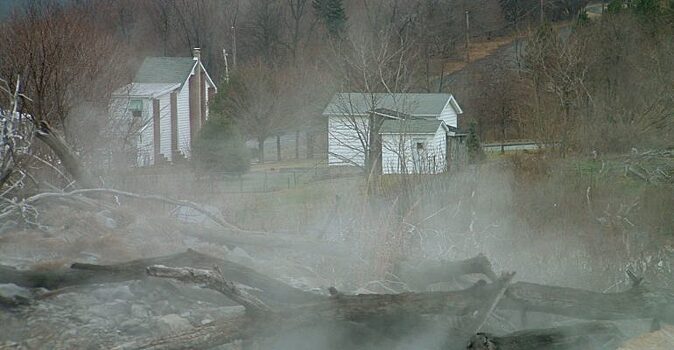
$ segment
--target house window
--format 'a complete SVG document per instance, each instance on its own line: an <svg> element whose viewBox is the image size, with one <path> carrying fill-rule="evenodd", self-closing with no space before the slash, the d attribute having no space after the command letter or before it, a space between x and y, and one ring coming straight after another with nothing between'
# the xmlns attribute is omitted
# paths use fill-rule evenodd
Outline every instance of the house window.
<svg viewBox="0 0 674 350"><path fill-rule="evenodd" d="M416 142L416 150L419 151L423 151L424 149L424 143L422 142Z"/></svg>
<svg viewBox="0 0 674 350"><path fill-rule="evenodd" d="M139 118L142 116L143 108L143 101L140 99L131 99L129 102L129 109L131 113L134 118Z"/></svg>

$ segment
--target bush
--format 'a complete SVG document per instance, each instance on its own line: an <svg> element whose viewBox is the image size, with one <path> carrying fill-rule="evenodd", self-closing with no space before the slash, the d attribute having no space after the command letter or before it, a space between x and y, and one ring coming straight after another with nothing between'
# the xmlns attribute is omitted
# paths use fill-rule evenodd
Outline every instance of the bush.
<svg viewBox="0 0 674 350"><path fill-rule="evenodd" d="M244 142L243 138L235 125L227 118L221 115L213 115L203 126L193 146L193 154L195 166L198 170L205 172L224 172L238 174L242 174L248 171L250 167L250 158Z"/></svg>
<svg viewBox="0 0 674 350"><path fill-rule="evenodd" d="M469 126L466 144L468 154L470 162L476 162L484 159L485 155L483 150L481 144L476 128L476 124L473 122Z"/></svg>

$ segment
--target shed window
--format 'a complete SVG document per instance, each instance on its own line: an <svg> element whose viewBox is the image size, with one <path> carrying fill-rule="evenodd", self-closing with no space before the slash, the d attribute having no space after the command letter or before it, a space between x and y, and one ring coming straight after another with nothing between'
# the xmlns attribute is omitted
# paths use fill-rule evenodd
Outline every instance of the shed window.
<svg viewBox="0 0 674 350"><path fill-rule="evenodd" d="M131 113L134 118L139 118L142 116L143 106L143 101L140 99L131 99L129 102L129 109Z"/></svg>

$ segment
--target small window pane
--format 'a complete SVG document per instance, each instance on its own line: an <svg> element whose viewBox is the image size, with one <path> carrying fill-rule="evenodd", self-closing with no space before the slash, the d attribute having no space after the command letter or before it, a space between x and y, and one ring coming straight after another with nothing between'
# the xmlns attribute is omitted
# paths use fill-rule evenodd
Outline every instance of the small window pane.
<svg viewBox="0 0 674 350"><path fill-rule="evenodd" d="M138 99L131 99L129 102L129 110L134 111L142 111L143 109L143 105L142 100Z"/></svg>

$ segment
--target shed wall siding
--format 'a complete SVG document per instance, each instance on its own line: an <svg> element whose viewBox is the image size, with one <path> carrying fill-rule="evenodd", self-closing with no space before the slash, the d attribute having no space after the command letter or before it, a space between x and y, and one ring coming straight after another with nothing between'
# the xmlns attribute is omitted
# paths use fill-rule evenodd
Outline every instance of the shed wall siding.
<svg viewBox="0 0 674 350"><path fill-rule="evenodd" d="M435 174L445 171L445 133L443 128L439 128L437 132L433 135L423 134L386 134L382 135L382 170L383 174ZM423 151L418 152L416 147L418 142L422 142L424 147Z"/></svg>
<svg viewBox="0 0 674 350"><path fill-rule="evenodd" d="M458 122L457 113L452 106L451 103L447 103L443 110L438 118L438 119L443 121L449 126L456 127L454 128L458 127Z"/></svg>
<svg viewBox="0 0 674 350"><path fill-rule="evenodd" d="M353 165L364 166L365 162L365 150L360 139L367 139L368 129L368 118L359 116L349 117L330 116L328 122L328 161L329 165Z"/></svg>
<svg viewBox="0 0 674 350"><path fill-rule="evenodd" d="M382 136L382 174L397 174L401 173L400 160L398 156L399 149L400 143L400 135L395 135L387 134Z"/></svg>
<svg viewBox="0 0 674 350"><path fill-rule="evenodd" d="M150 99L145 98L143 100L143 108L142 119L148 121L139 130L137 145L138 145L137 162L137 166L149 166L154 164L153 131L153 126L154 124L152 120L153 107Z"/></svg>
<svg viewBox="0 0 674 350"><path fill-rule="evenodd" d="M385 174L420 174L437 173L437 155L435 135L421 134L384 134L382 137L382 172ZM416 147L418 142L423 142L424 149L421 153L417 153Z"/></svg>
<svg viewBox="0 0 674 350"><path fill-rule="evenodd" d="M159 97L160 113L160 152L168 161L172 161L171 148L171 126L170 103L170 93L168 93Z"/></svg>
<svg viewBox="0 0 674 350"><path fill-rule="evenodd" d="M189 84L184 84L177 97L178 123L178 150L187 157L189 158L190 154L190 144L191 143L190 134L189 101L189 90L188 88Z"/></svg>
<svg viewBox="0 0 674 350"><path fill-rule="evenodd" d="M440 173L446 171L446 133L444 128L440 126L434 136L433 141L432 155L434 156L434 168L430 170L433 173Z"/></svg>

